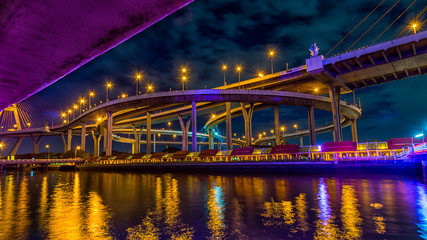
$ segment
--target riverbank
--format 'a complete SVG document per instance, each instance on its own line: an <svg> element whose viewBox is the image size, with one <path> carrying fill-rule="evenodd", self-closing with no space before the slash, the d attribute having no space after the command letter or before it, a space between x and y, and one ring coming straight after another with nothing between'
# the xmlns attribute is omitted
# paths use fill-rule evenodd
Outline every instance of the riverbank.
<svg viewBox="0 0 427 240"><path fill-rule="evenodd" d="M138 163L122 164L88 164L78 165L77 170L86 171L129 171L152 172L189 172L234 173L275 173L298 174L317 174L321 173L330 174L354 174L377 173L408 174L413 174L422 173L422 167L420 163L416 163L404 162L403 160L397 161L386 160L388 161L375 160L377 161L353 161L329 162L220 162L210 163L198 162L200 163L188 162Z"/></svg>

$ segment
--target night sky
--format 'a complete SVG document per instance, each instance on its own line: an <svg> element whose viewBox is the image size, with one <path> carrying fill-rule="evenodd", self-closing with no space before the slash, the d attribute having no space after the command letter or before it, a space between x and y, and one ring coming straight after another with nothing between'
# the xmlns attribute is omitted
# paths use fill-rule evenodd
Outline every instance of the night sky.
<svg viewBox="0 0 427 240"><path fill-rule="evenodd" d="M197 1L161 21L65 77L36 95L21 103L31 109L35 122L43 123L47 121L56 123L60 121L59 112L68 108L81 97L86 97L90 89L96 92L95 101L105 100L105 80L112 80L114 85L111 95L116 97L122 93L135 94L134 70L138 69L144 72L144 83L153 83L157 92L181 89L178 71L180 65L187 65L190 70L190 78L189 89L210 88L221 86L223 79L221 65L225 63L231 68L238 64L243 64L242 80L253 78L258 70L270 71L270 62L266 51L271 47L275 48L278 55L274 60L274 71L284 70L287 62L290 68L305 64L305 59L309 57L309 46L315 41L320 48L320 53L324 55L375 7L381 1L363 0L358 1L350 0L337 1L299 0L292 1L260 0L243 1L218 0L214 1ZM378 140L387 140L391 138L413 136L427 126L427 107L425 103L426 76L421 76L363 89L356 90L356 97L361 99L363 109L362 116L358 123L359 142ZM401 1L369 32L353 48L355 49L369 44L414 1ZM383 4L356 30L340 45L330 55L343 52L383 14L397 1L385 0ZM291 126L296 122L301 130L307 128L306 107L280 106L280 122L287 127L288 131L295 131ZM425 1L417 1L404 15L393 24L377 42L389 40L397 36L425 6ZM254 112L253 134L255 138L259 132L274 129L273 108ZM330 112L315 110L316 127L332 122ZM57 138L43 138L41 146L50 142L54 151L62 151L62 141ZM233 133L237 133L240 137L244 134L242 117L233 118ZM317 135L318 143L332 141L332 132ZM31 140L26 139L20 149L19 153L31 152L32 148ZM130 144L114 143L114 150L130 151ZM237 82L237 76L233 71L227 71L227 82ZM349 126L343 130L345 140L351 140L351 132ZM200 132L208 116L200 116L198 128ZM352 101L352 94L341 96L348 101ZM88 149L92 149L92 139L88 138ZM220 124L219 131L223 133L226 125ZM73 140L77 146L79 139L75 136ZM178 130L178 121L173 123ZM165 127L164 124L152 128ZM306 145L309 138L305 138ZM57 140L58 144L51 144Z"/></svg>

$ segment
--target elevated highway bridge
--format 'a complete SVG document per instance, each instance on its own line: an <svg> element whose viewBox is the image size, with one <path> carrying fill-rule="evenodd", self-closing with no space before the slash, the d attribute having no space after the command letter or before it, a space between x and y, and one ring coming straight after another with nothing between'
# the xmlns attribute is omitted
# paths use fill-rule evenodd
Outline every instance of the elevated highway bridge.
<svg viewBox="0 0 427 240"><path fill-rule="evenodd" d="M68 143L71 142L72 131L78 131L86 133L97 130L98 137L104 135L104 144L107 154L111 153L114 128L125 128L132 129L136 137L135 141L140 138L141 124L147 125L146 130L147 153L151 152L151 124L164 122L179 118L183 139L183 150L188 147L187 138L191 118L192 132L197 132L197 115L210 113L214 109L224 109L225 104L225 112L208 121L205 126L206 134L211 136L210 129L221 122L226 121L226 133L227 147L231 149L233 140L231 134L231 117L243 114L245 121L245 144L251 144L252 137L251 118L254 109L271 106L275 107L275 122L278 123L278 105L287 105L304 106L308 108L309 130L301 131L310 135L310 144L315 144L314 108L331 111L333 118L333 133L335 141L342 141L342 125L352 125L353 140L357 141L356 121L361 115L361 111L354 103L350 104L340 101L340 94L352 92L356 89L424 74L427 72L427 31L426 31L326 58L320 55L306 59L306 65L216 88L203 90L177 91L133 96L108 102L92 108L85 112L69 123L50 129L54 133L68 134ZM24 136L17 131L12 133L1 133L0 137ZM197 136L192 135L193 151L197 145ZM278 124L275 124L276 132L275 141L279 142L279 135ZM232 109L232 101L241 105ZM98 118L102 118L100 123L96 123ZM72 147L67 143L67 149ZM189 115L189 120L184 119ZM90 124L94 124L93 129Z"/></svg>

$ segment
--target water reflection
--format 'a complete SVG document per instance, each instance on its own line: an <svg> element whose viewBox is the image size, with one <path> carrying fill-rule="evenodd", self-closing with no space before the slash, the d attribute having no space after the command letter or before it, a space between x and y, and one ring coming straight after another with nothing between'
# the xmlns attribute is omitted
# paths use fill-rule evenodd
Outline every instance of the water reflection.
<svg viewBox="0 0 427 240"><path fill-rule="evenodd" d="M341 210L343 226L343 238L348 239L360 239L361 235L361 230L360 226L363 220L360 218L360 214L357 208L358 206L358 201L356 197L354 187L350 185L343 185L342 192L342 199L341 201L342 205Z"/></svg>
<svg viewBox="0 0 427 240"><path fill-rule="evenodd" d="M333 221L334 217L332 214L332 210L329 201L329 197L327 187L322 177L319 182L317 198L318 200L318 220L316 223L316 228L314 238L319 240L328 239L338 239L338 230L336 226Z"/></svg>
<svg viewBox="0 0 427 240"><path fill-rule="evenodd" d="M211 234L209 239L223 239L225 234L224 213L225 208L224 205L224 201L222 189L220 186L215 186L210 189L208 199L207 206L209 213L209 220L207 224Z"/></svg>
<svg viewBox="0 0 427 240"><path fill-rule="evenodd" d="M143 218L142 223L136 226L127 229L128 234L126 239L148 239L152 240L161 239L162 237L170 239L193 239L194 229L186 224L182 223L181 217L181 213L179 209L180 201L178 186L178 181L170 177L170 175L166 175L164 181L165 187L162 186L162 179L158 178L156 180L156 185L154 193L155 197L155 206L154 210L150 210L147 215ZM165 189L163 194L163 189Z"/></svg>
<svg viewBox="0 0 427 240"><path fill-rule="evenodd" d="M388 179L363 179L302 177L264 176L216 176L167 174L71 173L36 173L32 176L21 173L0 176L0 239L154 239L314 239L427 239L427 193L425 185L415 181L407 181Z"/></svg>

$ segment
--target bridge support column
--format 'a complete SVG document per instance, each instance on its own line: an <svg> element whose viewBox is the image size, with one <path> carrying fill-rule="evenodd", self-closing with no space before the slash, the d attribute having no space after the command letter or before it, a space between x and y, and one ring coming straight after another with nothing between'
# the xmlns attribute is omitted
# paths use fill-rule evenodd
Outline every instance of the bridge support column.
<svg viewBox="0 0 427 240"><path fill-rule="evenodd" d="M197 150L197 117L196 106L196 102L194 101L192 101L192 118L191 116L192 122L192 152L196 152Z"/></svg>
<svg viewBox="0 0 427 240"><path fill-rule="evenodd" d="M214 149L214 140L213 136L212 129L209 129L209 135L208 139L209 143L209 149Z"/></svg>
<svg viewBox="0 0 427 240"><path fill-rule="evenodd" d="M140 129L141 130L137 130L135 126L135 125L132 124L133 134L134 132L135 144L133 146L133 154L141 153L140 152L141 138L141 134L143 129L142 125Z"/></svg>
<svg viewBox="0 0 427 240"><path fill-rule="evenodd" d="M33 144L33 154L38 154L39 152L39 144L41 140L42 136L43 135L39 135L39 136L36 141L35 137L32 134L31 137Z"/></svg>
<svg viewBox="0 0 427 240"><path fill-rule="evenodd" d="M191 120L191 118L190 116L184 125L184 120L183 120L181 115L178 115L179 121L181 127L182 133L182 151L188 151L188 131Z"/></svg>
<svg viewBox="0 0 427 240"><path fill-rule="evenodd" d="M315 126L314 112L314 108L313 106L309 106L308 109L308 115L309 131L310 145L316 145L316 141Z"/></svg>
<svg viewBox="0 0 427 240"><path fill-rule="evenodd" d="M358 141L357 128L356 124L356 120L354 119L352 119L351 122L352 137L352 141L357 143Z"/></svg>
<svg viewBox="0 0 427 240"><path fill-rule="evenodd" d="M80 145L82 151L85 151L86 139L86 123L82 123L81 134L81 145L80 143L81 147Z"/></svg>
<svg viewBox="0 0 427 240"><path fill-rule="evenodd" d="M22 143L23 137L19 137L18 139L17 137L17 140L9 154L11 156L17 155L16 154L17 152L21 143Z"/></svg>
<svg viewBox="0 0 427 240"><path fill-rule="evenodd" d="M72 129L68 129L68 134L67 138L68 136L67 143L67 151L71 151L72 137Z"/></svg>
<svg viewBox="0 0 427 240"><path fill-rule="evenodd" d="M245 127L245 136L246 146L250 146L252 143L252 119L254 108L254 104L250 104L250 106L248 110L246 110L245 104L241 102L241 107L244 119Z"/></svg>
<svg viewBox="0 0 427 240"><path fill-rule="evenodd" d="M333 85L333 82L329 82L329 95L331 102L332 111L333 115L334 131L334 141L342 141L341 130L341 126L339 110L338 106L339 104L339 100L338 102L336 91Z"/></svg>
<svg viewBox="0 0 427 240"><path fill-rule="evenodd" d="M61 135L61 136L63 143L63 153L66 153L67 151L67 142L64 136L64 134Z"/></svg>
<svg viewBox="0 0 427 240"><path fill-rule="evenodd" d="M275 131L275 145L280 145L280 137L279 114L279 110L278 105L275 105L274 108L274 115Z"/></svg>
<svg viewBox="0 0 427 240"><path fill-rule="evenodd" d="M298 139L300 139L300 146L303 146L304 144L303 137L302 136Z"/></svg>
<svg viewBox="0 0 427 240"><path fill-rule="evenodd" d="M147 112L146 117L147 121L146 138L146 154L151 154L151 112Z"/></svg>
<svg viewBox="0 0 427 240"><path fill-rule="evenodd" d="M102 136L103 135L99 134L98 138L93 130L92 129L91 132L94 142L94 156L98 157L99 156L100 140Z"/></svg>
<svg viewBox="0 0 427 240"><path fill-rule="evenodd" d="M226 102L226 136L227 150L232 150L233 143L232 142L232 130L231 113L231 102Z"/></svg>
<svg viewBox="0 0 427 240"><path fill-rule="evenodd" d="M108 112L107 115L107 124L106 129L107 127L107 133L106 137L107 141L106 148L106 156L111 156L112 154L112 132L113 118L113 114L112 112Z"/></svg>

